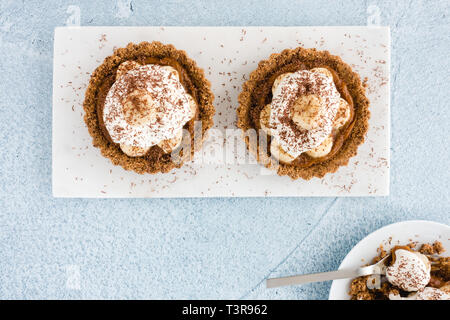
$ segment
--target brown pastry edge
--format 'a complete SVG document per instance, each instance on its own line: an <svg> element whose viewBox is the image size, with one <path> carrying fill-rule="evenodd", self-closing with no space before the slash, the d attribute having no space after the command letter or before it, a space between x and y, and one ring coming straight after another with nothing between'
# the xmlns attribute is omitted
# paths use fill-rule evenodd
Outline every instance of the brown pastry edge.
<svg viewBox="0 0 450 320"><path fill-rule="evenodd" d="M350 135L346 140L338 152L332 158L320 163L318 163L306 168L300 168L293 165L280 163L276 167L270 156L264 152L260 152L259 144L255 146L250 143L248 137L244 137L245 142L249 151L255 155L259 163L270 169L276 169L278 175L282 176L286 175L295 180L300 178L308 180L314 177L322 178L328 173L333 173L337 171L339 167L347 165L350 158L356 155L358 146L364 142L366 134L369 128L368 121L370 117L369 105L369 101L365 94L365 89L363 86L359 75L352 71L351 67L347 64L339 57L331 54L327 51L319 51L314 48L308 49L299 47L294 49L286 49L279 53L274 53L266 60L260 61L257 68L250 73L249 80L244 83L241 92L238 97L239 106L237 110L237 114L238 118L237 125L244 133L250 129L255 129L251 122L251 118L250 113L252 105L252 92L258 83L265 80L268 73L275 70L280 67L288 60L295 58L308 60L319 59L328 61L334 63L333 69L346 84L355 104L355 124Z"/></svg>
<svg viewBox="0 0 450 320"><path fill-rule="evenodd" d="M195 146L191 146L191 154L188 159L192 157L195 152L201 149L203 142L206 138L206 133L213 125L213 117L215 113L215 109L213 105L214 95L211 90L211 85L205 76L204 70L197 66L196 62L188 57L187 53L183 50L178 50L171 44L166 45L157 41L152 42L142 42L138 44L130 43L124 48L115 49L113 54L105 58L102 64L92 73L88 87L86 91L83 107L85 113L84 120L88 128L89 133L93 140L93 146L99 148L103 156L111 160L114 165L122 166L125 170L134 171L140 174L148 173L153 174L161 172L166 173L175 168L180 168L184 163L186 159L178 163L170 161L165 163L149 164L147 160L141 157L134 158L128 156L120 150L118 146L109 142L102 132L101 128L98 121L96 106L97 90L105 76L111 73L122 63L128 60L133 60L133 55L143 51L150 57L155 56L159 58L169 57L175 59L182 65L197 88L200 86L198 101L199 116L202 123L202 138L199 144Z"/></svg>

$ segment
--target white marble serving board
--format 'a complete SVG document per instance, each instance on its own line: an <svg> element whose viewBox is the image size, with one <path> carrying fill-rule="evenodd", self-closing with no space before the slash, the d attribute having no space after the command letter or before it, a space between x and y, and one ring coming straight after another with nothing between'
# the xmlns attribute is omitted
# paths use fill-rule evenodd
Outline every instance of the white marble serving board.
<svg viewBox="0 0 450 320"><path fill-rule="evenodd" d="M55 29L54 56L53 110L53 193L55 197L147 197L151 198L188 197L239 197L314 196L385 196L389 194L390 88L389 72L390 66L390 33L388 27L69 27ZM297 180L270 174L250 157L250 163L244 163L228 148L233 144L224 144L225 131L236 128L237 97L245 80L260 60L268 58L271 53L298 46L328 50L333 54L341 56L363 79L367 77L368 95L371 102L370 129L365 142L348 165L322 179L315 178L309 181ZM84 113L82 105L91 72L118 47L125 47L129 42L154 41L154 39L186 51L205 72L214 92L216 112L214 129L203 150L203 155L179 169L166 174L142 175L126 171L101 156L100 151L92 146L92 140L83 119ZM228 163L220 158L230 159L230 155L236 160ZM240 140L237 148L245 148ZM225 147L226 157L222 151Z"/></svg>

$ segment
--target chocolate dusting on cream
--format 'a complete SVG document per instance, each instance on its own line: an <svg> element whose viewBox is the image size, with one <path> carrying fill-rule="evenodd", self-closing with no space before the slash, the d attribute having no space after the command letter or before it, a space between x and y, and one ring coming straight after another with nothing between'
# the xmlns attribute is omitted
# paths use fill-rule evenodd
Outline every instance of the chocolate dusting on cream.
<svg viewBox="0 0 450 320"><path fill-rule="evenodd" d="M294 49L286 49L279 53L273 53L268 59L260 61L257 68L248 77L242 87L242 91L238 97L239 105L237 112L238 118L237 126L245 132L250 129L260 129L260 112L272 99L272 85L276 77L285 73L324 67L333 72L334 81L342 97L353 107L354 111L352 120L342 128L332 134L335 139L332 150L329 155L312 162L311 158L303 154L291 163L287 164L281 163L274 166L267 151L267 146L256 144L246 138L245 142L248 148L257 158L259 163L270 169L276 170L279 175L287 175L293 179L301 178L308 180L314 177L322 178L328 173L336 172L340 166L344 166L348 164L350 158L356 155L358 146L363 143L369 127L368 121L370 117L369 102L359 76L339 57L331 54L327 51L298 47Z"/></svg>

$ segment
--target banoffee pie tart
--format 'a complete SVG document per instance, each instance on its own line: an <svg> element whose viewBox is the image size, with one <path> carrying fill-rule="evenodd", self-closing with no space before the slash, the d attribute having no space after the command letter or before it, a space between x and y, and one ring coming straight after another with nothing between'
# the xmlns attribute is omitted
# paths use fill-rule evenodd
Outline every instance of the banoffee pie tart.
<svg viewBox="0 0 450 320"><path fill-rule="evenodd" d="M297 48L285 50L278 54L272 54L268 60L261 61L256 70L252 72L239 97L238 125L244 132L244 138L250 151L256 155L259 162L269 168L276 170L279 175L287 175L294 179L303 178L322 177L326 174L334 172L341 166L347 165L350 157L356 155L358 146L362 143L368 129L369 103L359 77L351 68L338 57L330 54L326 51ZM252 131L257 133L258 139L250 138Z"/></svg>
<svg viewBox="0 0 450 320"><path fill-rule="evenodd" d="M203 70L198 67L194 61L187 57L184 51L177 50L172 46L156 42L150 43L145 42L138 44L130 44L125 48L118 49L97 68L91 78L84 101L85 121L92 137L94 146L100 148L102 154L111 160L114 164L141 174L146 173L168 172L174 168L182 166L183 162L191 158L195 151L199 149L208 129L212 126L214 113L213 98L209 82L205 79ZM174 152L177 156L173 157Z"/></svg>

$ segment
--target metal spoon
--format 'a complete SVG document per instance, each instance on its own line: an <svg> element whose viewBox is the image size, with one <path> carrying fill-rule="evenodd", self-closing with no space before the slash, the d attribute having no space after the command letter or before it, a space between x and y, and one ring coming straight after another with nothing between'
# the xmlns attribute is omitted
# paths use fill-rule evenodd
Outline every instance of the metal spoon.
<svg viewBox="0 0 450 320"><path fill-rule="evenodd" d="M386 267L385 262L389 255L381 260L376 264L356 269L346 269L335 271L311 274L293 276L276 278L268 279L266 283L267 288L272 288L284 286L301 284L315 282L320 282L332 280L352 278L356 278L361 276L374 275L384 275L386 271Z"/></svg>

